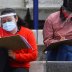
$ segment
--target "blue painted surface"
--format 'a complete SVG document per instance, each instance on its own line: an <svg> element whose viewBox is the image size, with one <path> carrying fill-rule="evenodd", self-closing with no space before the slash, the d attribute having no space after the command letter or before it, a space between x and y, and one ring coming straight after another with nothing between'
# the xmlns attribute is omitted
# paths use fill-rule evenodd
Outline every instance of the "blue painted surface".
<svg viewBox="0 0 72 72"><path fill-rule="evenodd" d="M34 25L34 29L38 30L38 0L34 0L33 3L33 13Z"/></svg>
<svg viewBox="0 0 72 72"><path fill-rule="evenodd" d="M33 20L34 26L34 30L35 28L37 35L36 33L37 37L36 35L37 39L37 44L38 42L38 0L33 0L33 18L34 22Z"/></svg>

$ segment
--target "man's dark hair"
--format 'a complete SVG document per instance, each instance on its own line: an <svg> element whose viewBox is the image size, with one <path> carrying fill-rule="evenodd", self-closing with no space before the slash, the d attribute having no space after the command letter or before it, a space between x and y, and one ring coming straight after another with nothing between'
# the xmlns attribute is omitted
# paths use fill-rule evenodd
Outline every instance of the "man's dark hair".
<svg viewBox="0 0 72 72"><path fill-rule="evenodd" d="M63 12L62 11L63 6L62 8L61 6L60 11L60 17L62 21L65 21L66 19L66 17L65 17Z"/></svg>
<svg viewBox="0 0 72 72"><path fill-rule="evenodd" d="M66 18L64 15L63 11L63 7L67 10L71 12L72 12L72 0L63 0L63 4L60 9L60 17L63 22L64 20L65 22Z"/></svg>
<svg viewBox="0 0 72 72"><path fill-rule="evenodd" d="M71 12L72 12L72 0L63 0L63 5L65 8L67 10Z"/></svg>

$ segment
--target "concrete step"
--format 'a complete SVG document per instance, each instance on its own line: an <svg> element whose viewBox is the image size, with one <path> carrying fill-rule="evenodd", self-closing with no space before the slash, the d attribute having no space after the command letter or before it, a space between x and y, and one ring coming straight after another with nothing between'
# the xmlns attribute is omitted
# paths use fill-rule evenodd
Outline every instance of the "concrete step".
<svg viewBox="0 0 72 72"><path fill-rule="evenodd" d="M31 66L29 72L46 72L46 62L44 61L33 61L35 62L31 62Z"/></svg>
<svg viewBox="0 0 72 72"><path fill-rule="evenodd" d="M45 46L43 45L38 45L38 56L37 60L40 61L45 61L46 59L46 55L47 54L43 53L44 48L45 50Z"/></svg>
<svg viewBox="0 0 72 72"><path fill-rule="evenodd" d="M72 61L33 61L35 62L31 62L31 66L29 71L32 72L72 72Z"/></svg>
<svg viewBox="0 0 72 72"><path fill-rule="evenodd" d="M72 61L55 61L51 62L47 62L46 65L46 72L72 72Z"/></svg>

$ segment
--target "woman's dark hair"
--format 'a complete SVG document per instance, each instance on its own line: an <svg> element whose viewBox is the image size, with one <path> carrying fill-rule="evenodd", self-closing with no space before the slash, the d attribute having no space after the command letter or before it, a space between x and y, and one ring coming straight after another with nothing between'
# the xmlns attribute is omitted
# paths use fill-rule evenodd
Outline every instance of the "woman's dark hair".
<svg viewBox="0 0 72 72"><path fill-rule="evenodd" d="M63 7L61 7L60 10L60 17L62 21L65 21L66 19L66 17L65 17L63 12L62 11Z"/></svg>
<svg viewBox="0 0 72 72"><path fill-rule="evenodd" d="M7 14L10 13L16 13L14 9L10 8L6 8L1 11L1 15ZM17 25L20 31L21 25L25 25L25 23L23 19L18 16L18 15L14 15L15 19L16 17L17 16L18 18L18 20Z"/></svg>
<svg viewBox="0 0 72 72"><path fill-rule="evenodd" d="M10 13L16 13L14 9L10 8L6 8L1 11L1 15L2 15Z"/></svg>
<svg viewBox="0 0 72 72"><path fill-rule="evenodd" d="M24 26L25 28L25 24L26 24L24 20L19 16L18 17L17 15L18 19L17 23L18 27Z"/></svg>

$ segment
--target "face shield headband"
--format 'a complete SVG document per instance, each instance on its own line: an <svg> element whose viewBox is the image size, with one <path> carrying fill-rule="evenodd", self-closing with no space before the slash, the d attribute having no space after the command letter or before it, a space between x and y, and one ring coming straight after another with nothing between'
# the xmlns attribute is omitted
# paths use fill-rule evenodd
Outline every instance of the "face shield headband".
<svg viewBox="0 0 72 72"><path fill-rule="evenodd" d="M17 14L15 13L10 13L2 15L0 17L1 18L9 16L13 16Z"/></svg>

